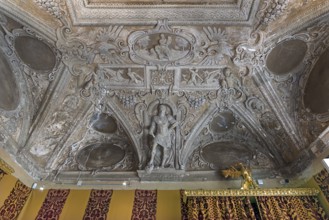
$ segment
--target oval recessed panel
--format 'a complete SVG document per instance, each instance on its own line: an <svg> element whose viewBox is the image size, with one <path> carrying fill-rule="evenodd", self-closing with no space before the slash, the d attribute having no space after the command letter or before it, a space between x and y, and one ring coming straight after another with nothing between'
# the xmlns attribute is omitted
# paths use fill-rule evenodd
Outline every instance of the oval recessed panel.
<svg viewBox="0 0 329 220"><path fill-rule="evenodd" d="M328 112L329 108L329 101L328 97L329 91L329 62L328 64L329 56L329 49L322 54L312 70L307 82L305 89L304 97L304 101L305 107L310 109L313 113L317 113L319 114Z"/></svg>
<svg viewBox="0 0 329 220"><path fill-rule="evenodd" d="M252 159L252 155L248 149L244 146L236 143L230 142L218 142L207 145L203 148L201 154L204 159L208 162L212 164L215 168L220 169L224 169L236 163L243 162L245 162Z"/></svg>
<svg viewBox="0 0 329 220"><path fill-rule="evenodd" d="M19 91L13 74L9 64L7 60L4 55L0 52L0 108L1 108L8 111L16 109L19 103Z"/></svg>
<svg viewBox="0 0 329 220"><path fill-rule="evenodd" d="M87 168L96 169L104 167L108 167L113 165L119 162L123 159L125 155L125 151L119 147L115 145L106 143L102 143L100 144L93 144L88 146L84 148L78 153L77 158L77 162Z"/></svg>
<svg viewBox="0 0 329 220"><path fill-rule="evenodd" d="M36 70L44 71L48 71L52 70L55 66L56 62L56 57L54 53L50 47L45 43L37 39L27 36L20 36L15 39L15 48L17 52L18 55L23 62L30 67Z"/></svg>
<svg viewBox="0 0 329 220"><path fill-rule="evenodd" d="M96 130L97 131L104 133L114 133L117 129L117 124L115 119L107 114L103 113L99 113L101 114L95 114L92 118L91 120L92 128Z"/></svg>
<svg viewBox="0 0 329 220"><path fill-rule="evenodd" d="M295 39L291 40L288 40L280 43L270 51L269 55L267 56L266 63L267 68L272 72L279 75L288 73L294 69L299 66L299 65L303 60L306 54L307 50L307 45L304 41Z"/></svg>
<svg viewBox="0 0 329 220"><path fill-rule="evenodd" d="M223 112L214 118L210 124L210 129L214 132L218 133L227 131L233 128L233 127L235 123L235 119L232 113L233 112L226 111L228 112Z"/></svg>

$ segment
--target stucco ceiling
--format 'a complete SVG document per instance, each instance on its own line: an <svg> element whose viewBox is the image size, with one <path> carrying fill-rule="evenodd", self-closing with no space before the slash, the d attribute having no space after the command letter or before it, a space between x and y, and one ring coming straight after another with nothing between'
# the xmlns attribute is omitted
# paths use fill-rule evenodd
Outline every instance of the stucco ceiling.
<svg viewBox="0 0 329 220"><path fill-rule="evenodd" d="M195 188L209 181L224 181L220 171L240 162L252 167L254 178L276 180L298 177L308 169L306 178L313 174L312 163L328 153L329 98L328 52L329 38L329 2L316 0L220 0L198 1L171 0L167 1L76 0L38 0L12 1L0 0L0 142L3 158L26 172L30 181L42 182L69 187L79 184L87 187L110 186L127 181L135 187L162 182L170 184L196 183Z"/></svg>

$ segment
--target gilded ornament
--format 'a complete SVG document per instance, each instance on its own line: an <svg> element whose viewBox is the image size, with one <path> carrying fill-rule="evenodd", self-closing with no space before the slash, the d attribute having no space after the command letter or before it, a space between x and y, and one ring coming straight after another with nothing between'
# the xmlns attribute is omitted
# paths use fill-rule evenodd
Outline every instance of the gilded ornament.
<svg viewBox="0 0 329 220"><path fill-rule="evenodd" d="M318 189L308 188L284 188L278 189L280 188L276 189L251 189L241 190L237 189L221 190L186 190L184 191L184 195L188 197L193 196L317 196L319 192L319 190Z"/></svg>
<svg viewBox="0 0 329 220"><path fill-rule="evenodd" d="M244 180L243 185L242 183L241 189L245 190L252 189L257 189L259 188L258 185L254 179L252 178L251 169L245 166L241 163L237 163L239 164L234 165L228 169L222 171L222 172L225 177L225 178L230 177L236 178L242 176Z"/></svg>

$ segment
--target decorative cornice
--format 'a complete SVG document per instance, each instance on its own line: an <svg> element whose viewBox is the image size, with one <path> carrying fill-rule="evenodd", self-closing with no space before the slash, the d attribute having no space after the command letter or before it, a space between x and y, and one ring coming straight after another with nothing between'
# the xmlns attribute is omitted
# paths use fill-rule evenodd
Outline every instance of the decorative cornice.
<svg viewBox="0 0 329 220"><path fill-rule="evenodd" d="M115 4L106 2L98 3L94 3L87 1L80 1L66 0L69 12L71 16L74 25L127 24L132 25L154 25L156 20L166 18L170 18L171 24L177 24L181 25L190 24L205 24L209 25L216 24L252 25L259 4L259 0L246 0L230 3L218 1L214 1L214 4L188 4L184 2L184 4L148 4L142 3L124 4L124 8L120 2Z"/></svg>
<svg viewBox="0 0 329 220"><path fill-rule="evenodd" d="M12 1L0 0L0 12L11 18L15 18L16 21L27 27L29 27L34 28L32 29L39 33L38 34L46 37L50 40L54 40L55 38L55 33L54 28L45 23L41 18L30 13L29 11L25 10L17 5L13 2Z"/></svg>
<svg viewBox="0 0 329 220"><path fill-rule="evenodd" d="M242 190L238 189L222 190L185 190L184 192L185 196L189 197L194 196L314 196L318 195L319 191L318 189L308 188L283 188L281 189L258 189Z"/></svg>

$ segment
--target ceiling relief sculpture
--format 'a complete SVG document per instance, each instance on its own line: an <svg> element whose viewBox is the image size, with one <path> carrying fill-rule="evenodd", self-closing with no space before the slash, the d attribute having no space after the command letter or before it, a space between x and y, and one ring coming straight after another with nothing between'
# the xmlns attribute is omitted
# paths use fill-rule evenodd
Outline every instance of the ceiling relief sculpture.
<svg viewBox="0 0 329 220"><path fill-rule="evenodd" d="M326 60L328 56L328 16L308 18L313 21L298 26L284 27L275 35L270 34L284 17L308 15L314 3L270 0L210 1L208 5L200 2L169 1L164 3L111 1L31 0L35 6L48 11L61 27L50 27L55 35L49 37L34 25L22 24L9 16L4 8L0 17L0 92L7 95L0 97L0 143L35 180L66 184L106 184L106 180L115 182L126 180L138 182L151 181L167 181L171 182L217 180L223 178L213 174L240 162L253 168L255 178L277 178L292 176L306 169L316 157L327 149L326 143L320 143L319 135L327 128L329 121L327 102L328 81ZM317 8L326 3L318 2Z"/></svg>

